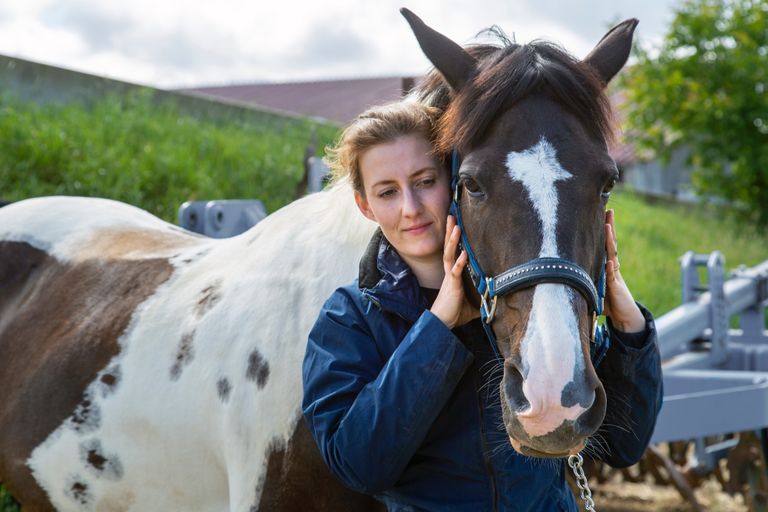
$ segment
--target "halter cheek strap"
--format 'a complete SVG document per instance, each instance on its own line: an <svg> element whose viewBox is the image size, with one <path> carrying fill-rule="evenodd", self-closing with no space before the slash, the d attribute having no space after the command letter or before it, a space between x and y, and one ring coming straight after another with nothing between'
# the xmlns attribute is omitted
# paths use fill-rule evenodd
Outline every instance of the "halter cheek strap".
<svg viewBox="0 0 768 512"><path fill-rule="evenodd" d="M455 149L452 154L452 174L451 178L452 196L449 213L454 216L461 232L461 245L468 255L468 271L481 300L480 312L483 326L490 343L497 358L501 359L494 333L490 325L495 315L498 297L543 283L558 283L570 286L583 295L595 320L602 313L605 294L605 258L597 285L592 280L588 273L571 261L559 258L537 258L507 270L496 276L488 276L483 272L466 236L460 206L461 187L458 175L460 164L458 153ZM590 346L591 358L595 367L602 361L610 345L608 331L595 323L593 342Z"/></svg>

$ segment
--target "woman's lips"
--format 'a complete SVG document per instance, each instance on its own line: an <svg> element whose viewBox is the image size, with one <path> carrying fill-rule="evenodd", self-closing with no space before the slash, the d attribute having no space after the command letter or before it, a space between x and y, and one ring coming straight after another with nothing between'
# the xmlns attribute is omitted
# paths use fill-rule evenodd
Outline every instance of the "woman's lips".
<svg viewBox="0 0 768 512"><path fill-rule="evenodd" d="M418 235L424 233L432 224L432 222L427 222L429 223L426 223L407 228L404 231L409 234L416 235Z"/></svg>

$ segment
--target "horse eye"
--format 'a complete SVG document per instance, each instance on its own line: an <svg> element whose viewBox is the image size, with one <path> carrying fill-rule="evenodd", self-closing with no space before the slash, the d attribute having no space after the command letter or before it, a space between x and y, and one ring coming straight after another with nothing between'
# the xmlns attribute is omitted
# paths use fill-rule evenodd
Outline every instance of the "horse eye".
<svg viewBox="0 0 768 512"><path fill-rule="evenodd" d="M462 183L464 187L470 195L475 196L479 196L483 194L483 193L476 181L466 176L462 178Z"/></svg>
<svg viewBox="0 0 768 512"><path fill-rule="evenodd" d="M610 180L605 186L603 189L601 194L603 198L608 198L615 185L618 179L614 177L610 179Z"/></svg>

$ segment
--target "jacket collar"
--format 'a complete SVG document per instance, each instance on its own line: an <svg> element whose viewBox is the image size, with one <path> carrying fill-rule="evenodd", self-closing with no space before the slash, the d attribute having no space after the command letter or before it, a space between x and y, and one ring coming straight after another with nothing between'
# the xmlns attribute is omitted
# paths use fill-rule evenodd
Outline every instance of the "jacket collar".
<svg viewBox="0 0 768 512"><path fill-rule="evenodd" d="M360 262L358 284L364 295L370 298L383 309L415 322L427 307L427 302L420 290L416 276L385 237L379 227L374 234Z"/></svg>

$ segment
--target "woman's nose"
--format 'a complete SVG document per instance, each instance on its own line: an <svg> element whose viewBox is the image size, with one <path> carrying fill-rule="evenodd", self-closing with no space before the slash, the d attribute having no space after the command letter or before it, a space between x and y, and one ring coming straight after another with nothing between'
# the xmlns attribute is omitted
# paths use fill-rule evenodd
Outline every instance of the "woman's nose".
<svg viewBox="0 0 768 512"><path fill-rule="evenodd" d="M420 214L423 208L423 205L421 199L415 191L411 190L406 190L403 195L403 201L402 212L404 216L412 216Z"/></svg>

